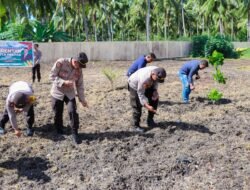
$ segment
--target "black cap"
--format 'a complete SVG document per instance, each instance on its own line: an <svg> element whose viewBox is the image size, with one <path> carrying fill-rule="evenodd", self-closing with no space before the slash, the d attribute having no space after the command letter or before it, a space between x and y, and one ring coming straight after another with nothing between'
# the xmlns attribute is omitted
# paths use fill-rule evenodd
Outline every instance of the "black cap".
<svg viewBox="0 0 250 190"><path fill-rule="evenodd" d="M84 52L80 52L77 58L75 58L78 63L79 63L81 68L86 68L86 63L88 62L88 58L86 54Z"/></svg>
<svg viewBox="0 0 250 190"><path fill-rule="evenodd" d="M157 80L159 83L163 83L165 78L166 78L166 72L164 68L159 67L155 69L154 68L153 73L157 75Z"/></svg>
<svg viewBox="0 0 250 190"><path fill-rule="evenodd" d="M23 93L19 92L15 94L14 93L14 97L13 102L16 108L24 108L26 106L27 96Z"/></svg>

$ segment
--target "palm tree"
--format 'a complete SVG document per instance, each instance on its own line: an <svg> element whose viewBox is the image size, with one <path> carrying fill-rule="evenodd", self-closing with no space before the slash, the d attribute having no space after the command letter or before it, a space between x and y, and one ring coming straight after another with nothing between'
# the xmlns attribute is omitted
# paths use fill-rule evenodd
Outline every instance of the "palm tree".
<svg viewBox="0 0 250 190"><path fill-rule="evenodd" d="M147 7L146 22L146 38L148 42L150 39L150 0L147 0Z"/></svg>

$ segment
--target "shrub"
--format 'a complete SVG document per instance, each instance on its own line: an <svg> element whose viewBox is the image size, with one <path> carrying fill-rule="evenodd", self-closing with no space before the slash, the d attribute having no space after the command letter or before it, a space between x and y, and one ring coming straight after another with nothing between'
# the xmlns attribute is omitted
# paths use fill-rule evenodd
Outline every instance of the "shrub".
<svg viewBox="0 0 250 190"><path fill-rule="evenodd" d="M208 95L208 99L214 102L217 102L222 98L223 94L221 93L216 89L211 89L211 90Z"/></svg>
<svg viewBox="0 0 250 190"><path fill-rule="evenodd" d="M193 57L204 57L205 55L205 44L207 43L208 37L207 35L203 35L199 36L194 36L192 39L192 45L193 45L191 54L192 54Z"/></svg>
<svg viewBox="0 0 250 190"><path fill-rule="evenodd" d="M208 57L212 55L212 52L216 50L222 53L223 53L224 57L229 58L237 58L238 56L236 52L234 50L233 44L228 40L225 37L221 36L215 36L217 37L212 37L207 40L205 47L205 56Z"/></svg>

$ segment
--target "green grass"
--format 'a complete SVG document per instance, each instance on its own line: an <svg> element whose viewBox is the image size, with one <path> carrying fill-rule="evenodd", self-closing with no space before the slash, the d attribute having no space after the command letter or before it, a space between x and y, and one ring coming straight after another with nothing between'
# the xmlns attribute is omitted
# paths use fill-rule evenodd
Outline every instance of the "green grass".
<svg viewBox="0 0 250 190"><path fill-rule="evenodd" d="M246 49L248 50L243 51L240 57L241 58L250 58L250 48Z"/></svg>

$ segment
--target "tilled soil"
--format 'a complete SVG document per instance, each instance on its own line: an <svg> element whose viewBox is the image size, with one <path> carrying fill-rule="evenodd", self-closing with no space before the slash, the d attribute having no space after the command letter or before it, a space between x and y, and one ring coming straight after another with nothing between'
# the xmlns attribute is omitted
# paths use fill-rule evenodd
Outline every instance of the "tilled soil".
<svg viewBox="0 0 250 190"><path fill-rule="evenodd" d="M159 87L160 99L158 114L155 118L159 125L143 134L131 130L131 112L125 74L130 62L91 62L84 71L84 76L86 95L90 108L84 108L78 103L78 110L80 118L80 132L81 144L75 146L72 142L68 122L69 118L65 106L64 115L65 135L57 135L53 126L53 115L50 103L50 90L51 84L48 77L52 64L42 64L42 83L34 83L33 87L38 98L38 103L35 107L35 133L33 137L27 137L23 134L20 138L16 138L8 122L6 127L7 133L0 137L0 189L91 189L95 190L110 189L159 189L190 190L197 189L246 190L250 189L250 80L250 64L248 60L226 60L223 69L228 80L226 85L217 85L212 78L212 67L200 72L201 79L195 82L197 88L191 95L191 103L187 105L181 104L181 84L177 75L178 70L185 60L169 61L154 62L154 64L165 68L167 72L166 82ZM12 82L20 80L31 82L31 73L29 68L22 69L0 68L0 109L4 109L5 99L8 92L8 87ZM122 75L115 82L115 90L111 90L111 85L102 72L102 68L112 68ZM216 87L225 94L219 103L214 104L207 99L207 94L210 89ZM25 134L24 118L21 114L18 118L19 126ZM146 127L145 120L147 113L144 108L142 119L142 126Z"/></svg>

